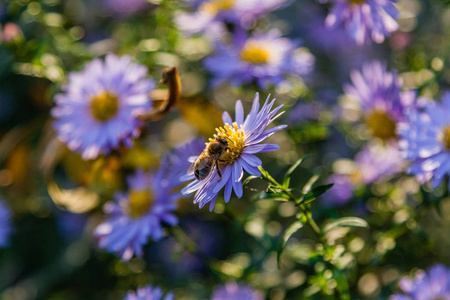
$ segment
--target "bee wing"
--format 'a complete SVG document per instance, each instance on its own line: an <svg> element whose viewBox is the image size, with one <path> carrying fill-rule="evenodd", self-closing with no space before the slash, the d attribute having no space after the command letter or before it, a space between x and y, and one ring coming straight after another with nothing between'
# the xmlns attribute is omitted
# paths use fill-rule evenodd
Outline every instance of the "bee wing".
<svg viewBox="0 0 450 300"><path fill-rule="evenodd" d="M198 156L197 156L193 155L195 156L191 156L188 158L188 162L193 163L197 160Z"/></svg>
<svg viewBox="0 0 450 300"><path fill-rule="evenodd" d="M198 156L191 164L187 172L187 175L190 175L194 174L195 166L197 159L198 161Z"/></svg>

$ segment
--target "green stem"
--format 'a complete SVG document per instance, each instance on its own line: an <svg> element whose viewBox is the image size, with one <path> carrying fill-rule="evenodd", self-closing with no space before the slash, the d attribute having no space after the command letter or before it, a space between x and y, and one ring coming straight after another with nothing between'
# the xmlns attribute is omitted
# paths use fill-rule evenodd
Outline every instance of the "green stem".
<svg viewBox="0 0 450 300"><path fill-rule="evenodd" d="M289 200L294 202L299 208L302 214L305 216L308 223L318 237L321 243L325 246L327 245L324 236L323 232L311 216L310 211L305 205L301 203L302 197L298 198L294 196L290 190L286 187L277 182L269 173L261 167L259 167L261 173L261 178L265 180L279 189L287 196L288 196Z"/></svg>

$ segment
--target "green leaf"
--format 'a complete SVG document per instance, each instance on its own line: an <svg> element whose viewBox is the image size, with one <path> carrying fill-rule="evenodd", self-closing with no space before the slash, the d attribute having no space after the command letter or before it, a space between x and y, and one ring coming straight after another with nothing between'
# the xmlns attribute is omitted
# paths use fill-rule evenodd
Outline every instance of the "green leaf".
<svg viewBox="0 0 450 300"><path fill-rule="evenodd" d="M282 201L286 202L289 201L284 193L267 193L263 192L251 198L255 201L259 200L268 199L276 201Z"/></svg>
<svg viewBox="0 0 450 300"><path fill-rule="evenodd" d="M304 196L301 202L302 204L306 204L311 202L315 200L318 197L323 194L331 188L334 184L335 183L330 183L332 184L329 184L318 186L314 188L304 195Z"/></svg>
<svg viewBox="0 0 450 300"><path fill-rule="evenodd" d="M288 189L290 184L290 177L285 177L283 182L282 185L284 188Z"/></svg>
<svg viewBox="0 0 450 300"><path fill-rule="evenodd" d="M326 233L336 228L341 227L361 227L365 228L369 227L368 223L363 219L356 217L346 217L334 220L327 224L324 228L324 232Z"/></svg>
<svg viewBox="0 0 450 300"><path fill-rule="evenodd" d="M285 182L286 178L290 177L294 171L295 171L297 167L307 159L312 156L312 154L308 154L306 155L300 159L296 161L296 163L289 168L285 175L285 178L284 180Z"/></svg>
<svg viewBox="0 0 450 300"><path fill-rule="evenodd" d="M337 285L337 289L341 297L340 299L345 300L350 300L349 286L348 285L347 279L343 273L341 272L336 272L335 274L335 278Z"/></svg>
<svg viewBox="0 0 450 300"><path fill-rule="evenodd" d="M277 260L278 268L280 268L280 259L282 252L283 252L287 242L293 234L303 227L303 224L299 222L294 222L289 226L283 234L283 235L278 245L277 250Z"/></svg>
<svg viewBox="0 0 450 300"><path fill-rule="evenodd" d="M311 189L315 182L319 179L319 175L313 175L308 181L303 188L302 191L303 194L307 194Z"/></svg>

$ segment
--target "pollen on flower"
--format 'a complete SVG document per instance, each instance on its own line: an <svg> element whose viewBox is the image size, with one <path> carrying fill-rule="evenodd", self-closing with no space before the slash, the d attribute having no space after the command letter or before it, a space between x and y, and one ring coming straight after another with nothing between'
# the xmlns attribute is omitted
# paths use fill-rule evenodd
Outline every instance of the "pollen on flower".
<svg viewBox="0 0 450 300"><path fill-rule="evenodd" d="M230 10L234 7L235 0L212 0L204 3L199 9L199 10L203 10L208 12L209 13L214 15L220 12Z"/></svg>
<svg viewBox="0 0 450 300"><path fill-rule="evenodd" d="M270 54L268 49L263 45L262 44L255 41L248 41L244 46L240 53L242 60L246 61L252 64L263 64L268 62L270 58Z"/></svg>
<svg viewBox="0 0 450 300"><path fill-rule="evenodd" d="M442 129L441 143L444 145L445 149L445 150L450 151L450 125L448 125Z"/></svg>
<svg viewBox="0 0 450 300"><path fill-rule="evenodd" d="M104 122L115 116L118 110L119 106L119 101L116 95L110 92L103 92L96 96L91 98L90 107L91 112L95 119L101 122Z"/></svg>
<svg viewBox="0 0 450 300"><path fill-rule="evenodd" d="M372 135L379 138L383 140L387 140L396 137L396 124L393 118L385 112L381 110L374 110L370 112L366 118L366 123L371 131Z"/></svg>
<svg viewBox="0 0 450 300"><path fill-rule="evenodd" d="M148 212L154 201L153 196L150 192L151 191L146 190L140 191L132 190L129 194L129 215L134 218L138 218Z"/></svg>
<svg viewBox="0 0 450 300"><path fill-rule="evenodd" d="M222 127L216 128L217 134L214 135L214 138L218 137L226 139L228 143L228 149L220 158L219 164L224 165L231 164L239 158L244 148L245 134L243 129L239 127L235 121L232 125L226 124ZM213 138L208 140L213 141Z"/></svg>

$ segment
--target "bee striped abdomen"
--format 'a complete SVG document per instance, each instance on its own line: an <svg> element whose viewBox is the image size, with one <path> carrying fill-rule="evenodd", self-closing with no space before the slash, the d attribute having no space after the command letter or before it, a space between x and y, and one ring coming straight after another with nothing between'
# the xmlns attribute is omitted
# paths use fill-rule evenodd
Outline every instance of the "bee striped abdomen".
<svg viewBox="0 0 450 300"><path fill-rule="evenodd" d="M206 178L210 173L213 168L214 159L202 159L197 162L196 167L194 173L195 177L199 180L202 180Z"/></svg>

